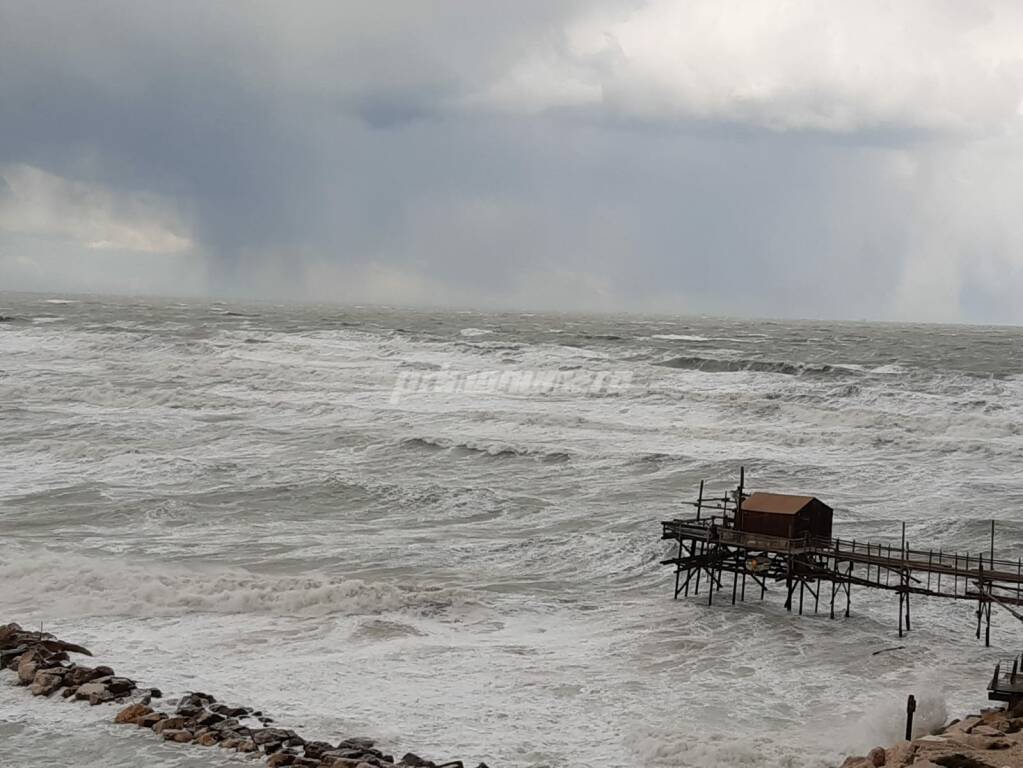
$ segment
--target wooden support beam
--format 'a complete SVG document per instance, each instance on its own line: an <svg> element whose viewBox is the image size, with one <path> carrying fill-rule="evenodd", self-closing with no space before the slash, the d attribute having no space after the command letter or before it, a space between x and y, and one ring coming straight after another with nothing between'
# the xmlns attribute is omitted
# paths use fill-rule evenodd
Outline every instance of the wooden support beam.
<svg viewBox="0 0 1023 768"><path fill-rule="evenodd" d="M839 581L833 579L831 582L830 611L830 619L833 620L835 619L835 600L838 588Z"/></svg>
<svg viewBox="0 0 1023 768"><path fill-rule="evenodd" d="M701 574L702 572L702 567L697 569L694 594L699 594ZM699 543L701 558L704 554L705 542L701 541ZM694 550L698 542L694 541Z"/></svg>
<svg viewBox="0 0 1023 768"><path fill-rule="evenodd" d="M854 563L850 561L847 574L848 578L846 592L847 601L846 599L845 617L848 618L850 615L851 591Z"/></svg>
<svg viewBox="0 0 1023 768"><path fill-rule="evenodd" d="M983 575L983 562L981 557L981 559L978 571L980 581L982 598L981 604L985 609L986 618L985 641L985 647L990 647L991 609L991 600L986 597L990 594L994 584L988 583L986 591L984 588ZM992 522L992 538L993 536L993 520Z"/></svg>
<svg viewBox="0 0 1023 768"><path fill-rule="evenodd" d="M984 592L983 571L982 566L979 570L978 586L979 588L978 598L977 619L976 639L980 640L981 634L981 628L983 615L984 599Z"/></svg>
<svg viewBox="0 0 1023 768"><path fill-rule="evenodd" d="M715 577L713 563L708 564L708 606L712 605L715 580L718 582L718 586L720 589L720 579ZM717 545L714 545L713 550L716 555Z"/></svg>
<svg viewBox="0 0 1023 768"><path fill-rule="evenodd" d="M899 621L898 634L899 638L902 638L904 634L903 629L903 602L905 598L905 593L900 590L898 594L899 594Z"/></svg>
<svg viewBox="0 0 1023 768"><path fill-rule="evenodd" d="M904 582L906 587L905 610L906 628L907 632L911 630L910 596L909 585L909 581L910 575L908 569L905 572L905 580Z"/></svg>
<svg viewBox="0 0 1023 768"><path fill-rule="evenodd" d="M991 602L986 600L986 620L985 643L985 647L990 647L991 619Z"/></svg>
<svg viewBox="0 0 1023 768"><path fill-rule="evenodd" d="M785 607L787 611L791 612L792 608L793 576L793 568L792 557L789 556L788 561L788 565L786 573L786 586L787 596L785 604Z"/></svg>
<svg viewBox="0 0 1023 768"><path fill-rule="evenodd" d="M741 550L737 549L735 553L735 569L733 572L731 604L735 606L737 595L737 589L739 576L738 571L740 566L739 559Z"/></svg>
<svg viewBox="0 0 1023 768"><path fill-rule="evenodd" d="M680 534L678 541L678 555L677 553L678 562L676 566L675 584L674 593L674 599L677 600L680 590L680 583L682 568L683 540L682 536Z"/></svg>
<svg viewBox="0 0 1023 768"><path fill-rule="evenodd" d="M685 583L685 596L689 596L689 585L692 577L692 573L691 569L687 569L687 575ZM689 552L691 558L695 558L696 552L696 543L694 540L691 544Z"/></svg>

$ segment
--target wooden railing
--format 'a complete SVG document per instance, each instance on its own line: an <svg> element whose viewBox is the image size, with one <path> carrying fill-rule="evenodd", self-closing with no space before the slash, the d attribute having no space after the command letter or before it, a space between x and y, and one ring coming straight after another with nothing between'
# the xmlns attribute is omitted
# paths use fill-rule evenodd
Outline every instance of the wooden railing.
<svg viewBox="0 0 1023 768"><path fill-rule="evenodd" d="M815 537L807 535L795 539L741 531L731 527L731 521L717 516L686 519L677 519L663 522L662 539L688 538L714 541L747 549L784 553L799 553L812 552L822 555L840 556L844 560L926 571L946 573L1023 585L1023 559L1014 561L992 557L990 553L965 553L915 549L902 545L860 541L852 539Z"/></svg>

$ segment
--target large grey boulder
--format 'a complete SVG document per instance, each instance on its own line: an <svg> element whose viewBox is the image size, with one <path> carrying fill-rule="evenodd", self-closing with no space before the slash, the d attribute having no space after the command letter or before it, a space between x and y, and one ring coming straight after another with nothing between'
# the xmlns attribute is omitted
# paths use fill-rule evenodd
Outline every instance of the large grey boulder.
<svg viewBox="0 0 1023 768"><path fill-rule="evenodd" d="M94 681L78 686L74 696L75 700L87 700L92 704L98 704L113 700L114 696L106 687L103 683Z"/></svg>
<svg viewBox="0 0 1023 768"><path fill-rule="evenodd" d="M40 696L49 696L64 685L65 675L65 668L56 667L58 668L39 669L36 673L32 684L30 690L33 695Z"/></svg>
<svg viewBox="0 0 1023 768"><path fill-rule="evenodd" d="M18 661L17 668L18 684L24 686L30 685L34 680L36 673L43 665L43 654L37 650L31 650L22 654Z"/></svg>

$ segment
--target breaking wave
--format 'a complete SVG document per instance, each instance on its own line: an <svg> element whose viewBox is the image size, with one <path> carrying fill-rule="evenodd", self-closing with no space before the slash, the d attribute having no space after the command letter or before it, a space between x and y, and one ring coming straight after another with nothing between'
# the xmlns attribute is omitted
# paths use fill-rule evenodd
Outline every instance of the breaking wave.
<svg viewBox="0 0 1023 768"><path fill-rule="evenodd" d="M467 594L453 589L322 576L279 576L250 574L243 572L200 573L159 565L163 572L139 565L127 565L115 560L65 555L47 551L28 554L13 560L0 560L0 579L27 617L47 616L62 619L77 616L170 616L197 613L286 615L290 616L375 615L397 612L431 615L476 604Z"/></svg>
<svg viewBox="0 0 1023 768"><path fill-rule="evenodd" d="M679 334L655 334L649 337L651 339L677 341L704 342L712 341L709 337L699 335Z"/></svg>
<svg viewBox="0 0 1023 768"><path fill-rule="evenodd" d="M561 451L544 451L524 448L501 443L487 443L472 441L458 441L442 438L433 438L415 437L402 440L401 445L407 448L429 451L448 451L456 454L484 456L494 458L534 458L553 463L567 461L571 458L569 453Z"/></svg>
<svg viewBox="0 0 1023 768"><path fill-rule="evenodd" d="M775 373L794 376L809 375L854 375L856 371L855 367L829 364L794 363L753 359L726 359L691 356L684 356L670 359L653 364L663 367L686 370L693 370L712 373L733 372L752 372Z"/></svg>

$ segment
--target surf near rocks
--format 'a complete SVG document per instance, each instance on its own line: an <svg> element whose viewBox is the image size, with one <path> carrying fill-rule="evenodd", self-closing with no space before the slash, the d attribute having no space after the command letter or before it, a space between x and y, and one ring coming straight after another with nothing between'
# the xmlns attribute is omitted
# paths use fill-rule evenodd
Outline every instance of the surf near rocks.
<svg viewBox="0 0 1023 768"><path fill-rule="evenodd" d="M846 759L839 768L1023 768L1023 704L1012 709L989 709L950 723L928 735L920 736L910 741L902 741L889 748L876 747L866 756L854 756Z"/></svg>
<svg viewBox="0 0 1023 768"><path fill-rule="evenodd" d="M293 730L272 725L273 719L252 708L229 706L204 693L191 692L159 709L154 701L163 697L157 688L140 688L134 680L116 675L110 667L81 665L70 660L71 654L93 656L89 650L79 645L60 640L48 633L25 630L15 623L0 626L0 667L14 672L17 686L26 687L34 696L53 697L58 691L63 699L92 705L125 704L114 716L115 723L148 729L167 742L226 749L265 758L268 767L297 766L307 768L464 768L460 760L437 763L409 752L396 761L394 756L377 749L373 740L362 737L349 737L336 743L305 739ZM482 763L476 768L488 768Z"/></svg>

